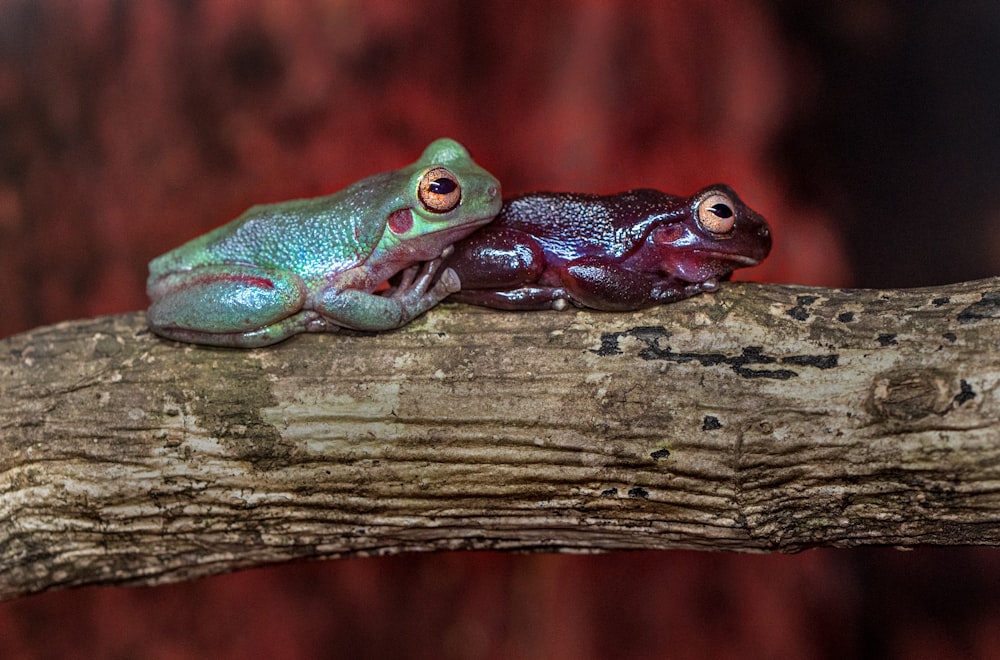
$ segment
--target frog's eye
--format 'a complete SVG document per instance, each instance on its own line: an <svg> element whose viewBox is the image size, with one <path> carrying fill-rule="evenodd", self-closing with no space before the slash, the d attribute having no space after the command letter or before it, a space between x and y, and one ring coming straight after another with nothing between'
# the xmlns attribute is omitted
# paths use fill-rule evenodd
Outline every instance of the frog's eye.
<svg viewBox="0 0 1000 660"><path fill-rule="evenodd" d="M445 213L452 210L458 206L461 200L461 187L456 176L446 168L436 167L429 170L422 176L418 185L418 197L421 203L428 211L436 213Z"/></svg>
<svg viewBox="0 0 1000 660"><path fill-rule="evenodd" d="M699 201L696 208L696 218L700 227L710 233L716 235L728 234L733 230L735 223L735 204L729 196L721 193L710 193Z"/></svg>

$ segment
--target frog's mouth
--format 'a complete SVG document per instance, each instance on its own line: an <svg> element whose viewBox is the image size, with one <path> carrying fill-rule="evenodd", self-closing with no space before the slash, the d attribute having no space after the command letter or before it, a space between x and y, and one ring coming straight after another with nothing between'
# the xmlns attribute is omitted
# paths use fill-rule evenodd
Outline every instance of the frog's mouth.
<svg viewBox="0 0 1000 660"><path fill-rule="evenodd" d="M687 282L696 283L727 276L737 269L755 266L759 264L760 260L744 254L734 253L717 250L708 250L700 248L681 251L674 255L663 264L664 269L676 277Z"/></svg>
<svg viewBox="0 0 1000 660"><path fill-rule="evenodd" d="M758 265L761 261L752 257L742 254L711 250L695 249L689 253L707 261L716 261L734 265L737 267L750 267Z"/></svg>
<svg viewBox="0 0 1000 660"><path fill-rule="evenodd" d="M460 240L493 220L495 216L488 216L475 221L465 222L459 225L442 226L441 228L429 232L425 235L433 236L437 239L444 237L451 238L455 236L454 241Z"/></svg>

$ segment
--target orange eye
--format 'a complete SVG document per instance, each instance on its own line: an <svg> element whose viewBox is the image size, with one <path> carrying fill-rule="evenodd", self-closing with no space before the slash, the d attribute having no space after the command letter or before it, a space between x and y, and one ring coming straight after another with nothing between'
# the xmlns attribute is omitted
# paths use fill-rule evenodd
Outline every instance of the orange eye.
<svg viewBox="0 0 1000 660"><path fill-rule="evenodd" d="M418 185L418 197L422 205L429 211L435 213L445 213L452 210L458 206L461 200L461 187L456 176L446 168L436 167L429 170L422 176Z"/></svg>
<svg viewBox="0 0 1000 660"><path fill-rule="evenodd" d="M698 224L709 233L717 235L728 234L733 230L735 223L735 205L732 199L724 194L716 192L707 195L699 201L695 211Z"/></svg>

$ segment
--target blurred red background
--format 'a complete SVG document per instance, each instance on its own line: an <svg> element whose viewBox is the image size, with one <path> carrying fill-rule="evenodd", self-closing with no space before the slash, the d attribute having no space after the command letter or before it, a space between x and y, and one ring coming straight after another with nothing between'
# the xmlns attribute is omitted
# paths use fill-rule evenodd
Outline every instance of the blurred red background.
<svg viewBox="0 0 1000 660"><path fill-rule="evenodd" d="M613 192L646 185L685 195L715 180L729 183L774 227L775 250L764 266L740 273L741 278L838 286L913 286L980 277L996 271L1000 250L995 194L1000 191L1000 76L1000 10L987 3L909 5L900 0L794 3L777 0L638 0L631 2L314 1L129 3L106 0L3 0L0 11L0 337L59 320L144 308L147 260L234 217L252 204L329 193L364 176L410 163L436 136L456 137L512 194L538 189ZM149 589L92 588L46 594L0 605L0 657L241 657L597 658L616 657L1000 657L1000 559L989 549L933 549L914 551L813 551L790 557L667 552L584 557L458 553L298 564Z"/></svg>

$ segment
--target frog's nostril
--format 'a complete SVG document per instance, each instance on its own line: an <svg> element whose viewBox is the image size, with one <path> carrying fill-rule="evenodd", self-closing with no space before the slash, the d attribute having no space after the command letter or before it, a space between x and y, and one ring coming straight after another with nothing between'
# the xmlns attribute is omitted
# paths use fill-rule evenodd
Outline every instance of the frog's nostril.
<svg viewBox="0 0 1000 660"><path fill-rule="evenodd" d="M499 193L499 190L497 186L490 186L487 191L488 195L492 198L492 197L496 197Z"/></svg>

